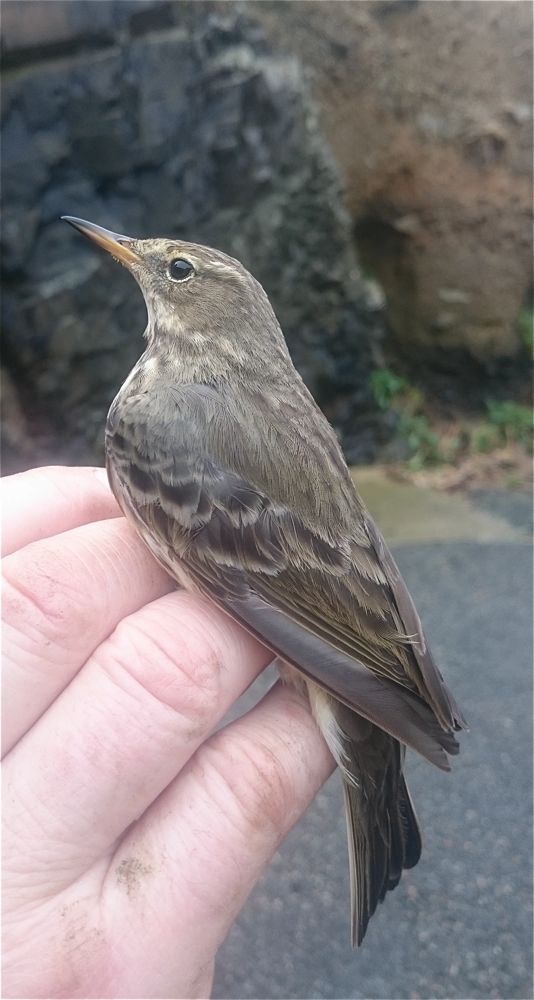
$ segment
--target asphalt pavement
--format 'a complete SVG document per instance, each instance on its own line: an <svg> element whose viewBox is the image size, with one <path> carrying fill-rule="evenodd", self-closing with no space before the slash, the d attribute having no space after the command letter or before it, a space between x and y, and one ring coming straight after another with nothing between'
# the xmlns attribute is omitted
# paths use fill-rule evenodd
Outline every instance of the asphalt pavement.
<svg viewBox="0 0 534 1000"><path fill-rule="evenodd" d="M353 953L349 939L349 896L344 817L339 777L334 775L280 849L262 882L256 887L219 954L213 996L217 998L376 998L532 998L532 552L529 533L531 502L528 496L488 490L468 501L407 490L399 500L398 487L378 482L372 474L362 490L385 529L417 604L436 657L470 723L470 732L462 735L462 752L446 775L409 753L409 783L424 833L424 857L377 910L362 947ZM244 701L244 708L266 687L266 676ZM380 506L389 516L380 518Z"/></svg>

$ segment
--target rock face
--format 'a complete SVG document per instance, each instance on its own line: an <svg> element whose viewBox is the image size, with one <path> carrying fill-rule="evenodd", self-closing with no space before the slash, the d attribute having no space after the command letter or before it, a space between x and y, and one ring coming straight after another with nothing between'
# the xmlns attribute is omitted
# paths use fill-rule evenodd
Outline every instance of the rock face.
<svg viewBox="0 0 534 1000"><path fill-rule="evenodd" d="M72 3L4 3L3 145L4 361L7 370L5 470L35 461L101 461L102 426L112 397L141 351L145 315L141 295L130 277L59 221L60 214L72 214L134 236L172 235L214 245L243 260L264 285L272 299L297 366L342 436L350 460L369 460L381 433L380 418L367 386L380 338L381 312L371 300L354 256L350 219L343 206L340 183L294 59L274 55L260 29L229 5L83 2Z"/></svg>
<svg viewBox="0 0 534 1000"><path fill-rule="evenodd" d="M438 3L389 1L265 3L245 3L264 24L271 38L281 49L298 55L309 70L313 92L320 107L322 124L344 176L360 253L385 290L392 351L431 374L448 373L450 390L458 389L457 399L463 403L467 384L471 393L482 395L505 379L528 368L517 321L530 298L532 275L532 4L505 0Z"/></svg>

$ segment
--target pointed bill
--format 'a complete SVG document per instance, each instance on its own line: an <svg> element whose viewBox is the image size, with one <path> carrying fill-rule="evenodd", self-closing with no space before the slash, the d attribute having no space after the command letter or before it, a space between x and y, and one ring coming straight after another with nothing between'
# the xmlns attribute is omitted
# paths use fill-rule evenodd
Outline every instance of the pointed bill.
<svg viewBox="0 0 534 1000"><path fill-rule="evenodd" d="M133 248L134 241L129 237L115 233L90 222L75 217L61 216L62 220L67 222L94 243L105 250L120 262L127 266L132 264L139 263L141 259L139 255Z"/></svg>

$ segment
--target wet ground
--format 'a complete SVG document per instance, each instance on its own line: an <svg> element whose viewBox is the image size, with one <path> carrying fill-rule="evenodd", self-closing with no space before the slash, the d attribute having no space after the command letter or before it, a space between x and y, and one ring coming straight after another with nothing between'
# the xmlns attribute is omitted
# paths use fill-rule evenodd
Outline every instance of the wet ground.
<svg viewBox="0 0 534 1000"><path fill-rule="evenodd" d="M532 997L532 553L528 531L531 520L530 496L489 490L465 499L386 482L371 470L358 475L359 486L390 542L418 605L437 658L469 720L472 731L462 736L462 753L447 776L410 754L410 785L424 831L424 857L377 910L361 950L352 953L349 942L347 861L341 787L335 774L278 853L262 882L257 886L220 953L213 995L217 998L467 998L528 998Z"/></svg>

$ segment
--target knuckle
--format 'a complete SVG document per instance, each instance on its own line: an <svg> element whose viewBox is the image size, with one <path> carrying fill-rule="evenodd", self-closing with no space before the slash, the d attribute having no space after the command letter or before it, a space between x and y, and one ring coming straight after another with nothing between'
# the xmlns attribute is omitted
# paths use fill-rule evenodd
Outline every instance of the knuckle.
<svg viewBox="0 0 534 1000"><path fill-rule="evenodd" d="M291 779L281 759L273 750L273 742L268 733L256 737L254 741L247 735L233 733L230 740L222 730L202 749L213 779L218 783L221 790L222 809L232 813L246 829L248 834L256 832L264 837L266 831L270 835L281 833L293 793Z"/></svg>
<svg viewBox="0 0 534 1000"><path fill-rule="evenodd" d="M91 616L84 602L83 596L73 582L77 578L72 560L63 558L57 551L53 552L46 543L41 542L29 546L21 552L6 558L3 567L3 609L2 616L5 623L21 631L30 638L60 645L68 644L70 638L77 638L89 624Z"/></svg>

